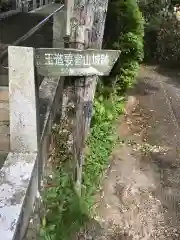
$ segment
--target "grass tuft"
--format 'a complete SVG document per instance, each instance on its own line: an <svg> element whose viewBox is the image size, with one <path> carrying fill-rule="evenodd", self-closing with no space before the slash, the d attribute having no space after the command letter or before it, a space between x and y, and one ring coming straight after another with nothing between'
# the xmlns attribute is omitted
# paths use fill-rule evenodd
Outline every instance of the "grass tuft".
<svg viewBox="0 0 180 240"><path fill-rule="evenodd" d="M71 161L72 156L68 152L67 147L64 143L67 139L66 131L62 131L63 126L62 122L55 130L56 148L56 167L51 182L44 192L43 195L43 201L46 212L42 219L42 224L40 232L40 239L47 240L68 240L73 239L77 232L81 230L92 216L93 197L99 188L104 171L109 163L108 159L116 140L116 130L115 132L116 121L121 113L123 112L124 104L124 98L118 96L113 94L108 97L104 97L102 94L98 93L95 98L93 115L90 134L87 143L88 152L86 156L83 172L82 197L80 199L75 193L71 179L71 174L69 170L68 161Z"/></svg>

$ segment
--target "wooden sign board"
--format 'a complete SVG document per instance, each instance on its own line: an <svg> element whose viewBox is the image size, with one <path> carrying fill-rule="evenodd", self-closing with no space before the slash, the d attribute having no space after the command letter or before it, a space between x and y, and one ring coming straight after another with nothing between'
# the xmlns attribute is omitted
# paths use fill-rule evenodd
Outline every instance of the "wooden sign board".
<svg viewBox="0 0 180 240"><path fill-rule="evenodd" d="M37 70L40 75L45 76L53 77L66 76L80 76L97 75L101 76L103 75L108 76L113 66L117 60L121 52L117 50L98 50L90 49L86 50L70 49L56 49L50 48L46 49L40 48L35 50L35 55Z"/></svg>

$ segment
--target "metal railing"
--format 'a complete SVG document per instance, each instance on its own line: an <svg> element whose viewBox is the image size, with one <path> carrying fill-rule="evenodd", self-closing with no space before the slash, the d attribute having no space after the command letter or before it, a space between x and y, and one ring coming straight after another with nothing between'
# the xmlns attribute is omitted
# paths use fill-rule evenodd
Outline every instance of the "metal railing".
<svg viewBox="0 0 180 240"><path fill-rule="evenodd" d="M30 37L42 27L43 27L43 26L54 14L58 12L64 8L64 4L62 5L57 9L45 18L35 26L28 31L28 32L21 37L11 44L11 45L16 46L17 46L21 43L26 40ZM8 52L8 48L6 48L0 55L0 61L1 61L5 58L3 57L7 57Z"/></svg>
<svg viewBox="0 0 180 240"><path fill-rule="evenodd" d="M44 78L40 86L36 80L34 61L34 49L27 47L14 47L26 40L42 27L52 16L53 18L53 38L55 37L58 45L59 42L63 44L64 30L64 20L63 12L59 12L65 5L61 6L21 37L14 42L10 48L3 51L0 56L1 62L6 56L11 65L9 69L9 90L10 138L10 151L4 164L0 170L0 172L4 177L0 184L0 194L0 203L1 201L0 215L2 220L0 230L0 235L2 235L4 240L22 240L26 232L29 221L40 187L40 185L45 173L45 168L49 155L50 137L54 119L60 107L61 95L63 88L63 79ZM11 201L16 195L20 196L16 202ZM44 104L46 110L38 112ZM54 42L53 47L56 47L56 42ZM23 57L23 62L21 61Z"/></svg>
<svg viewBox="0 0 180 240"><path fill-rule="evenodd" d="M48 4L54 2L49 2L49 0L14 0L16 1L8 0L1 0L0 3L0 20L11 16L19 13L20 12L32 12L38 10L39 10L44 7Z"/></svg>

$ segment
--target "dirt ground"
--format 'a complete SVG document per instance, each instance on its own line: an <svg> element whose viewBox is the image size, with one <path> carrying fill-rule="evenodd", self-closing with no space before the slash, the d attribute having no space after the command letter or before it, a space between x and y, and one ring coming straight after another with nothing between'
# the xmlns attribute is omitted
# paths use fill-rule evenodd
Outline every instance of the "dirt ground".
<svg viewBox="0 0 180 240"><path fill-rule="evenodd" d="M79 239L112 240L180 240L180 169L179 146L180 139L179 122L180 110L179 112L180 94L180 80L178 72L166 71L157 67L148 67L144 66L141 69L138 79L138 83L133 94L136 100L136 108L120 122L117 131L120 140L113 152L111 158L111 165L103 183L102 190L97 196L96 206L94 206L95 214L93 219L79 237Z"/></svg>
<svg viewBox="0 0 180 240"><path fill-rule="evenodd" d="M119 141L110 158L110 165L103 182L101 191L96 195L96 203L94 206L94 215L85 228L78 235L77 240L180 240L180 150L180 113L179 109L180 97L180 73L150 66L143 66L140 71L137 83L126 109L126 115L119 122L117 129L117 133L119 137ZM31 236L25 239L36 239Z"/></svg>

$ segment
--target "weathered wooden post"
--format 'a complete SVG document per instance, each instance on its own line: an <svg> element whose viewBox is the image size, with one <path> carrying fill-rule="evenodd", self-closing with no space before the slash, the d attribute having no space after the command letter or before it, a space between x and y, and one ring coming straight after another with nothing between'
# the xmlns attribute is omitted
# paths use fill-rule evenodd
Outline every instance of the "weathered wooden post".
<svg viewBox="0 0 180 240"><path fill-rule="evenodd" d="M99 50L89 49L85 50L73 49L59 49L36 49L36 60L37 69L40 75L48 77L68 76L81 77L94 75L108 75L114 64L118 58L120 53L119 51L109 50ZM76 170L77 168L76 189L78 194L80 194L81 176L82 166L83 162L82 162L84 142L84 128L85 124L83 122L83 126L81 126L82 122L81 119L84 121L87 117L82 114L86 114L84 110L84 98L84 92L77 94L76 113L75 125L74 140L75 141L74 146L74 155L77 165ZM76 84L84 84L84 80L80 81L80 77L75 83L75 87L78 88L78 91L84 91L83 85L79 86ZM80 124L78 121L80 118ZM79 109L82 110L80 113Z"/></svg>
<svg viewBox="0 0 180 240"><path fill-rule="evenodd" d="M74 119L73 134L72 132L73 138L73 149L74 165L75 163L74 169L74 173L75 189L78 195L81 195L82 170L83 164L83 145L82 147L84 136L84 126L83 117L84 111L83 102L84 98L82 98L84 91L83 87L85 83L85 78L86 77L82 76L74 79L74 83L75 103L74 101L75 107L75 114ZM85 49L85 26L81 24L81 19L82 11L85 9L76 9L73 15L71 15L71 21L70 40L69 38L70 43L69 46L76 49L83 50Z"/></svg>
<svg viewBox="0 0 180 240"><path fill-rule="evenodd" d="M86 139L89 131L93 105L93 100L96 86L97 76L94 76L87 76L79 78L78 77L75 81L76 109L75 125L74 140L74 156L76 156L75 162L77 163L76 170L76 188L79 195L81 191L82 172L84 157L83 151L84 151ZM92 34L94 30L93 26L94 20L94 13L97 9L95 11L95 2L85 1L79 1L79 6L76 5L76 10L72 19L71 25L74 27L71 30L71 36L70 40L71 44L70 43L71 48L83 49L87 48L92 45ZM73 23L73 20L76 21L76 23ZM96 60L98 64L98 59L96 59Z"/></svg>
<svg viewBox="0 0 180 240"><path fill-rule="evenodd" d="M28 13L29 8L28 10L29 7L29 3L28 0L21 0L22 6L22 11L26 13Z"/></svg>
<svg viewBox="0 0 180 240"><path fill-rule="evenodd" d="M65 29L64 28L66 15L64 11L61 10L61 11L56 12L53 16L53 47L56 48L63 48L64 46L63 38L65 33Z"/></svg>
<svg viewBox="0 0 180 240"><path fill-rule="evenodd" d="M16 0L16 9L20 9L22 12L22 0Z"/></svg>
<svg viewBox="0 0 180 240"><path fill-rule="evenodd" d="M71 32L70 31L70 19L71 19L74 8L74 0L65 0L65 11L66 15L65 22L66 20L65 25L65 36L70 36Z"/></svg>
<svg viewBox="0 0 180 240"><path fill-rule="evenodd" d="M33 0L33 9L34 11L37 7L37 0Z"/></svg>
<svg viewBox="0 0 180 240"><path fill-rule="evenodd" d="M74 9L74 0L65 0L65 11L64 9L65 16L64 21L65 19L65 31L63 37L64 35L64 46L65 48L69 48L70 47L69 43L70 37L70 20L72 13ZM62 119L64 119L66 117L67 113L67 105L70 98L71 92L71 88L65 81L64 86L64 88L62 100ZM65 77L65 78L67 82L67 77ZM68 78L69 80L69 77Z"/></svg>
<svg viewBox="0 0 180 240"><path fill-rule="evenodd" d="M74 122L74 129L73 133L74 141L73 148L74 146L74 156L76 167L76 180L75 188L78 194L81 195L81 183L83 159L83 153L86 136L88 131L91 118L92 105L95 89L98 74L99 75L108 75L114 64L119 57L120 51L107 50L87 49L84 48L89 46L89 36L86 31L92 33L94 16L93 11L96 11L92 7L94 3L89 3L92 4L88 6L82 5L78 10L78 6L73 13L73 0L66 1L66 36L68 39L68 44L71 48L36 49L36 63L37 69L40 75L48 77L73 76L73 86L75 89L75 97L76 95L75 104L76 112ZM103 23L101 35L104 30L104 23L105 19L103 17L102 23ZM107 9L107 0L106 1L103 9ZM65 96L65 106L69 96ZM101 47L98 40L95 45ZM89 18L87 18L87 13L89 14Z"/></svg>
<svg viewBox="0 0 180 240"><path fill-rule="evenodd" d="M40 0L40 6L39 6L40 8L43 4L43 0Z"/></svg>

